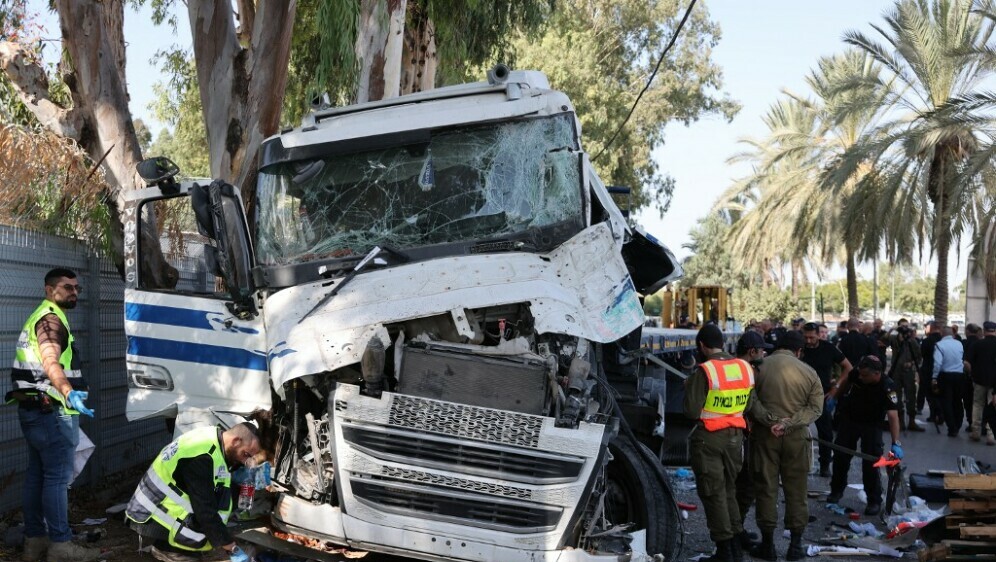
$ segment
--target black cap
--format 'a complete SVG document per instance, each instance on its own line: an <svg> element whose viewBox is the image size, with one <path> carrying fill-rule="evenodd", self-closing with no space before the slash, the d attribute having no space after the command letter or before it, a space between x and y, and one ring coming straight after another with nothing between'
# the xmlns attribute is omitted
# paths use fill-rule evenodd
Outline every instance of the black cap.
<svg viewBox="0 0 996 562"><path fill-rule="evenodd" d="M883 370L883 365L879 357L874 355L867 355L862 357L858 364L858 369L865 368L873 371L882 372Z"/></svg>
<svg viewBox="0 0 996 562"><path fill-rule="evenodd" d="M774 346L764 341L763 336L752 330L748 330L738 339L737 350L760 349L771 350Z"/></svg>
<svg viewBox="0 0 996 562"><path fill-rule="evenodd" d="M696 338L696 343L701 342L705 347L713 349L722 349L724 345L724 337L720 328L714 324L705 324L698 332Z"/></svg>
<svg viewBox="0 0 996 562"><path fill-rule="evenodd" d="M996 331L996 322L989 321L985 321L983 324L983 329L986 331Z"/></svg>
<svg viewBox="0 0 996 562"><path fill-rule="evenodd" d="M805 319L801 317L799 317L792 320L792 324L803 324L805 321Z"/></svg>
<svg viewBox="0 0 996 562"><path fill-rule="evenodd" d="M801 332L795 331L787 331L777 342L777 349L786 349L792 351L796 351L804 347L805 341Z"/></svg>

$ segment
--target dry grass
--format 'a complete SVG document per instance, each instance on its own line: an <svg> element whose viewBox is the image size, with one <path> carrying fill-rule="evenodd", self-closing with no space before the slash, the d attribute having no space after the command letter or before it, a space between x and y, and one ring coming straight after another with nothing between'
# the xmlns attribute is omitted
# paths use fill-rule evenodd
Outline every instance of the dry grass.
<svg viewBox="0 0 996 562"><path fill-rule="evenodd" d="M109 212L103 203L108 189L101 169L91 173L93 165L89 158L74 142L45 131L35 130L11 124L0 125L0 223L43 232L78 238L94 246L102 246Z"/></svg>

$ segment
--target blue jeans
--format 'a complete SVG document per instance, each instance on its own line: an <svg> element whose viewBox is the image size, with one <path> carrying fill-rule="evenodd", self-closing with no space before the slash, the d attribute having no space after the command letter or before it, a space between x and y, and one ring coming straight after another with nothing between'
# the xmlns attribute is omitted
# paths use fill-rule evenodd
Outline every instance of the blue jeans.
<svg viewBox="0 0 996 562"><path fill-rule="evenodd" d="M28 466L25 475L23 501L23 512L25 524L25 537L39 537L47 534L52 542L67 542L73 538L68 518L68 488L72 481L73 459L79 439L79 415L63 415L61 407L55 405L54 412L42 413L38 410L19 408L18 413L22 431L27 441L29 453Z"/></svg>

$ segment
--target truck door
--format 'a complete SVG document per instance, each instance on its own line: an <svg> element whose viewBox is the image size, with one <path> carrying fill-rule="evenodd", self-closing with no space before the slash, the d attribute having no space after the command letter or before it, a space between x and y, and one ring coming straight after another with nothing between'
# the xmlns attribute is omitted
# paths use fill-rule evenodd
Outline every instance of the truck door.
<svg viewBox="0 0 996 562"><path fill-rule="evenodd" d="M258 407L270 408L270 395L265 333L262 317L256 310L251 275L253 258L245 216L235 187L216 181L209 186L198 185L176 186L168 196L155 187L137 192L127 204L125 214L125 328L128 345L126 358L129 390L126 414L129 421L154 416L175 417L180 432L188 427L232 419L228 413L247 413Z"/></svg>

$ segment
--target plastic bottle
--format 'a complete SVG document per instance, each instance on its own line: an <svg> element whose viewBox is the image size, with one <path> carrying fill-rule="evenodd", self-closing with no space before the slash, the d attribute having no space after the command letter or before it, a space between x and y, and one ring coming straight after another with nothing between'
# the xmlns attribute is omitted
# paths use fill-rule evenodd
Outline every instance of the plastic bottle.
<svg viewBox="0 0 996 562"><path fill-rule="evenodd" d="M248 511L252 506L253 500L255 493L255 487L253 483L247 480L247 481L241 484L239 488L239 492L237 506L238 511Z"/></svg>

